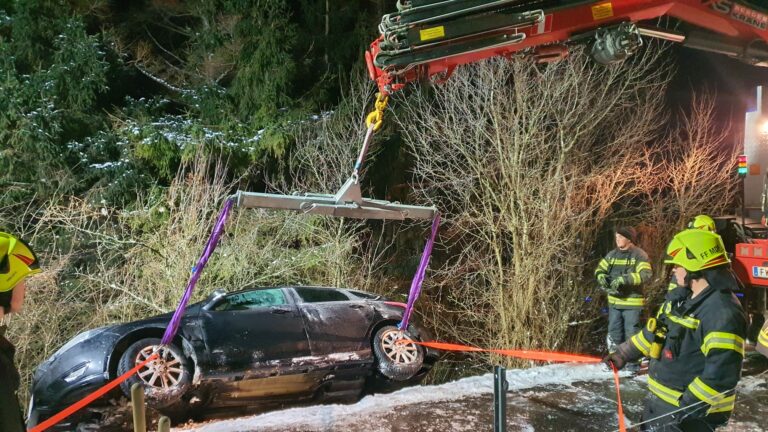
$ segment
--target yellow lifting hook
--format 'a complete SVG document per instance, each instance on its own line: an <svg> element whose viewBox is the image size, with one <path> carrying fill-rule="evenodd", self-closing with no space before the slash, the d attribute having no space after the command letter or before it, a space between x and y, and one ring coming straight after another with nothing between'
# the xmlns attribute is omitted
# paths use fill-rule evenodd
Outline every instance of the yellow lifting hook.
<svg viewBox="0 0 768 432"><path fill-rule="evenodd" d="M386 109L388 101L388 96L381 93L377 93L375 105L375 109L370 112L366 118L366 125L369 127L373 126L373 132L378 131L381 127L383 123L384 111Z"/></svg>

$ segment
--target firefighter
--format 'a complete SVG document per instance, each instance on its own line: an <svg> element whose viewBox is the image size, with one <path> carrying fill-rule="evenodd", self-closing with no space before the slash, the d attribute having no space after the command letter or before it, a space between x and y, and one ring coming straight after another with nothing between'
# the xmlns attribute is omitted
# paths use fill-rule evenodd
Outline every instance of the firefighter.
<svg viewBox="0 0 768 432"><path fill-rule="evenodd" d="M766 321L763 326L759 334L757 343L755 348L758 352L767 357L768 357L768 321Z"/></svg>
<svg viewBox="0 0 768 432"><path fill-rule="evenodd" d="M609 314L608 335L607 340L609 352L613 351L618 345L640 330L640 319L644 304L642 285L652 278L652 270L646 252L635 245L637 238L637 233L633 227L620 227L615 232L615 238L616 248L610 251L600 262L595 272L596 279L601 289L608 294Z"/></svg>
<svg viewBox="0 0 768 432"><path fill-rule="evenodd" d="M685 302L661 310L656 320L650 320L646 327L605 357L606 363L620 369L628 362L643 356L650 357L648 385L651 394L646 398L642 427L644 431L710 431L726 424L735 405L735 388L739 380L744 353L747 321L745 313L733 292L737 287L722 240L717 234L700 229L690 229L678 233L668 245L664 262L674 266L675 277L689 292Z"/></svg>
<svg viewBox="0 0 768 432"><path fill-rule="evenodd" d="M0 323L7 321L7 316L12 313L17 313L21 311L26 290L25 281L27 277L40 271L38 260L34 252L27 244L11 235L0 232ZM20 376L14 362L15 347L5 336L6 325L0 325L0 431L7 432L25 431L23 416L16 392L20 384Z"/></svg>

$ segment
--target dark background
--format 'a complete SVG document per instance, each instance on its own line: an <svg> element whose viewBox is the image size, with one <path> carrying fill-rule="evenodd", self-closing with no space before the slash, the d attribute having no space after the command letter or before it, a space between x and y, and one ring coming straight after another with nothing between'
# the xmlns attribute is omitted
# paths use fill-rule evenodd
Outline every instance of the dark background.
<svg viewBox="0 0 768 432"><path fill-rule="evenodd" d="M668 90L668 103L671 109L686 110L694 93L706 89L716 92L718 116L724 127L730 127L730 142L742 148L742 141L745 112L756 110L756 85L768 86L768 68L749 65L722 55L698 51L674 45L672 51L677 58L676 62L678 70Z"/></svg>

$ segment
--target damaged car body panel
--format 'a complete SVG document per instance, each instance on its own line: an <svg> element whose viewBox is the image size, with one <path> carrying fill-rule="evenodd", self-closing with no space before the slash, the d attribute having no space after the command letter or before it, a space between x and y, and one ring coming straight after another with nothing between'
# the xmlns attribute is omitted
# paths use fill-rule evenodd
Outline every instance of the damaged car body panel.
<svg viewBox="0 0 768 432"><path fill-rule="evenodd" d="M301 356L306 356L310 354L309 342L296 306L285 289L267 289L257 291L247 291L232 294L223 298L217 303L203 309L199 317L199 321L203 336L207 361L213 370L220 368L248 371L253 362L267 362Z"/></svg>
<svg viewBox="0 0 768 432"><path fill-rule="evenodd" d="M204 301L190 306L184 315L178 335L164 357L164 371L179 371L167 381L156 379L154 370L140 371L131 379L144 385L148 405L161 411L167 410L179 415L206 413L253 412L293 403L355 400L366 391L396 388L419 382L438 358L437 352L418 348L420 356L413 372L393 380L378 372L378 365L392 361L384 357L378 358L372 347L382 329L391 329L401 320L405 305L389 301L373 294L347 289L315 287L270 287L247 289L231 293L218 290ZM28 427L33 427L116 377L136 363L157 344L171 313L142 320L83 332L74 338L38 367L33 380ZM73 430L80 424L99 424L104 415L101 407L76 414L52 430ZM102 406L117 405L130 387L129 382L121 389L116 389L95 403ZM429 337L419 325L411 324L408 329L408 337L425 340Z"/></svg>

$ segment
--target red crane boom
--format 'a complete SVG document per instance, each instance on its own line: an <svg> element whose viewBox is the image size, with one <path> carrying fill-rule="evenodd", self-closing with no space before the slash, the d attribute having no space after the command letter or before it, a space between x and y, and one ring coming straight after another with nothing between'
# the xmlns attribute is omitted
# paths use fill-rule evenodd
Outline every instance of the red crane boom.
<svg viewBox="0 0 768 432"><path fill-rule="evenodd" d="M457 66L497 56L526 55L540 62L556 61L567 56L569 47L574 44L588 44L592 57L598 62L607 64L624 60L643 44L643 36L670 40L692 48L719 53L759 66L768 66L768 8L743 0L609 0L595 1L573 0L399 0L397 12L384 16L379 27L380 35L370 46L366 58L370 78L376 81L381 92L386 95L401 89L410 82L427 79L446 80ZM662 17L674 18L663 27L658 24ZM679 29L670 29L670 24L679 24Z"/></svg>

